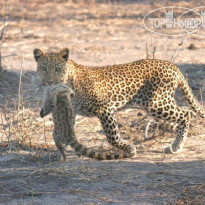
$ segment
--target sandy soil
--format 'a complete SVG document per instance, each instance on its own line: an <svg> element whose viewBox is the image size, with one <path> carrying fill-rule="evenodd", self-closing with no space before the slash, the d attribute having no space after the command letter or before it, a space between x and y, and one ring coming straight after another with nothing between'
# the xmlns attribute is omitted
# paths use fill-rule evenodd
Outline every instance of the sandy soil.
<svg viewBox="0 0 205 205"><path fill-rule="evenodd" d="M85 65L102 65L134 61L146 57L146 42L151 56L154 46L156 47L155 58L170 60L178 44L184 38L161 36L152 34L143 27L142 19L146 13L153 9L161 6L174 5L190 7L203 5L203 1L175 2L163 3L159 1L152 3L148 1L132 1L124 3L107 1L106 3L86 4L71 4L66 1L36 1L30 2L9 0L9 15L10 23L2 49L4 72L0 73L0 204L122 204L175 204L179 205L188 204L205 204L205 120L198 118L193 119L187 141L183 152L176 155L163 154L163 147L171 143L174 138L174 133L162 130L155 139L144 141L144 127L150 118L140 108L117 113L122 137L136 144L138 153L136 158L118 161L106 161L100 162L83 158L78 158L70 148L67 150L67 162L55 161L53 154L56 150L52 138L53 125L50 116L42 120L38 114L42 93L36 89L35 71L36 67L32 54L32 50L37 47L46 50L59 50L63 47L70 47L70 58ZM190 85L195 95L202 104L205 102L205 51L205 43L203 37L190 36L177 54L175 62L187 78ZM75 131L80 141L87 146L100 150L113 150L106 141L103 131L97 118L85 118L78 116ZM186 105L178 91L176 97L178 103L182 106ZM23 69L20 92L19 96L20 69ZM191 50L187 48L192 42L198 49Z"/></svg>

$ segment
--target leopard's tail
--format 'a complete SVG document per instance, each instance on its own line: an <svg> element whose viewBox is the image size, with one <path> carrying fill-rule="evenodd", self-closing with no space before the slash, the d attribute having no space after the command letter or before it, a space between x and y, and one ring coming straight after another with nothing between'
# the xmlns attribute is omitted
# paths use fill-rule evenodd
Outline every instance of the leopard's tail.
<svg viewBox="0 0 205 205"><path fill-rule="evenodd" d="M74 149L78 156L82 155L83 156L94 159L99 160L113 160L126 158L130 158L134 157L136 153L135 147L136 146L132 145L133 146L130 152L128 153L125 152L123 153L116 154L107 152L103 153L101 153L97 151L95 151L89 148L87 148L83 145L75 138L74 138L67 143Z"/></svg>
<svg viewBox="0 0 205 205"><path fill-rule="evenodd" d="M182 74L179 75L180 77L178 86L185 98L188 103L191 107L192 110L201 117L204 118L205 118L205 111L198 101L194 96L191 89L188 84L185 78Z"/></svg>

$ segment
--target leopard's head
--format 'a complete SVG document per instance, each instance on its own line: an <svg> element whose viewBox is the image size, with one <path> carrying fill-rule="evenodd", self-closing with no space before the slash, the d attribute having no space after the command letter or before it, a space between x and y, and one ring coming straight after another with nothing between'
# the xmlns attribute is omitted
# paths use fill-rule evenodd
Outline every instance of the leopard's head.
<svg viewBox="0 0 205 205"><path fill-rule="evenodd" d="M45 53L39 49L35 48L33 52L35 60L36 60L37 64L37 72L42 84L44 85L48 85L54 83L60 82L62 83L66 83L67 70L67 63L69 55L69 49L67 48L62 49L60 52L51 52Z"/></svg>

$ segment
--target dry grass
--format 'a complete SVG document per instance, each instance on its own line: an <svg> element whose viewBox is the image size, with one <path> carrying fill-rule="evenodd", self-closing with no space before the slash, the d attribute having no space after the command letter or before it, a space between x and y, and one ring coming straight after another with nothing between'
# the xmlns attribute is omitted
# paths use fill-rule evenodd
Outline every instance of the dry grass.
<svg viewBox="0 0 205 205"><path fill-rule="evenodd" d="M205 183L201 184L199 184L190 186L188 187L184 187L181 194L182 195L181 199L176 201L176 205L201 205L205 204Z"/></svg>
<svg viewBox="0 0 205 205"><path fill-rule="evenodd" d="M204 183L196 184L191 184L184 186L179 186L180 178L176 181L165 180L168 177L180 177L177 174L173 174L166 170L162 172L152 172L152 168L148 166L145 170L149 170L149 174L143 174L138 177L135 172L130 173L128 168L122 168L123 161L115 167L115 172L108 173L110 165L102 162L95 167L91 167L95 162L88 162L89 164L81 164L87 160L71 156L68 158L80 163L68 165L70 159L65 166L61 166L53 164L52 159L46 166L42 160L45 153L52 153L55 147L49 145L53 142L51 133L53 128L52 123L49 119L43 120L39 117L38 103L36 108L30 107L25 108L26 104L20 94L16 102L11 110L11 104L8 110L7 102L1 113L1 121L0 125L2 128L1 136L5 139L1 144L2 154L14 152L22 150L27 150L32 154L24 157L24 162L30 163L34 161L37 167L24 170L20 176L13 173L19 172L18 168L9 175L7 182L0 182L1 198L22 198L22 204L24 204L25 198L30 198L30 203L34 203L37 198L46 195L58 195L62 194L71 195L80 195L81 199L86 196L95 198L96 195L100 195L101 202L112 201L112 197L101 191L100 192L87 189L73 187L64 189L64 180L69 179L80 182L82 187L86 184L97 184L101 185L106 178L110 180L118 187L126 187L133 183L139 184L136 189L150 190L163 189L164 193L156 193L148 196L145 190L144 196L154 203L157 198L162 201L169 198L170 193L181 197L174 202L170 198L170 202L179 205L204 204ZM145 124L149 119L143 111L138 110L127 112L119 112L119 123L123 125L120 129L124 138L135 142L138 146L138 158L144 162L151 161L155 163L160 162L166 163L167 160L172 162L181 160L180 156L167 156L162 151L164 146L171 142L173 138L171 137L172 133L166 132L154 139L149 141L143 139ZM100 124L93 119L92 127L88 119L79 124L76 131L77 135L81 136L83 143L87 146L99 146L101 142L106 142L102 134L96 135L97 130L99 131ZM204 126L204 121L195 119L190 131L190 136L194 137L193 142L200 138L203 142ZM193 159L193 157L204 159L204 154L199 152L191 144L187 149L194 149L194 155L185 154L187 159ZM57 183L60 188L53 190L54 185L47 185L50 180ZM123 194L117 189L112 193L118 197ZM18 185L14 194L12 187ZM133 198L139 198L133 193ZM102 149L109 149L105 145ZM141 177L146 177L142 181ZM38 186L35 184L37 179ZM194 169L198 169L195 165ZM42 140L38 141L39 137ZM124 175L127 171L129 173Z"/></svg>
<svg viewBox="0 0 205 205"><path fill-rule="evenodd" d="M24 62L33 59L31 52L34 46L44 46L57 49L66 43L71 47L72 53L77 53L76 59L80 58L84 53L87 63L90 58L92 63L109 64L103 56L97 56L96 53L108 53L110 62L114 63L117 56L126 60L133 53L137 59L146 56L150 58L158 58L161 51L170 60L177 46L184 39L170 39L172 49L168 55L167 47L160 46L156 36L152 38L141 26L140 21L148 10L163 6L167 2L154 2L148 5L137 4L120 6L117 1L109 1L100 4L93 0L81 1L48 1L40 0L35 2L19 1L19 7L15 6L16 0L11 6L10 18L14 17L21 20L9 27L11 32L7 32L8 46L3 50L7 53L7 47L16 48L18 54L22 52L21 47L27 51L25 58L20 55L18 61L21 62L21 75L7 71L0 74L0 159L15 154L21 158L0 162L0 200L9 201L13 199L15 204L34 204L43 197L50 197L52 201L56 198L66 204L66 195L74 203L82 204L86 202L92 204L97 204L109 202L114 204L125 203L130 203L167 204L187 205L198 204L205 204L205 190L204 175L204 162L205 156L204 149L205 123L203 119L193 119L185 149L183 153L175 155L166 155L163 151L164 146L170 144L173 139L173 133L163 130L153 139L148 141L144 140L144 130L146 124L150 119L142 110L138 109L119 113L118 118L122 137L135 143L138 151L136 159L110 162L100 162L76 157L73 151L68 152L68 159L65 163L61 162L53 162L49 156L49 162L42 161L47 153L52 155L55 148L52 137L53 124L50 117L42 120L39 116L41 93L36 94L31 81L32 73L27 74L24 70ZM101 150L111 149L107 143L99 121L95 118L81 120L76 122L76 133L82 143L89 147L95 147ZM180 66L187 77L195 95L203 105L205 96L204 65L194 65L188 64ZM202 3L192 1L188 3L184 2L171 2L167 4L192 7ZM132 50L121 49L117 44L122 45L126 48L134 44L139 48ZM183 98L177 94L177 99L181 106L185 106ZM48 27L57 29L59 36L51 32L47 32ZM36 24L45 33L34 32ZM129 39L134 38L135 42L131 44L122 44ZM188 54L183 50L183 56L178 58L180 62L184 62L184 56ZM153 123L150 128L150 136L154 133ZM165 40L170 41L160 37L160 41L164 44ZM72 13L72 18L68 18L68 11ZM104 39L103 43L99 45L99 39ZM37 20L32 25L30 19ZM188 52L193 55L197 50ZM143 49L142 54L136 52ZM53 20L47 22L48 17ZM63 27L56 27L56 23ZM116 52L115 57L110 55ZM129 54L123 57L124 52ZM33 11L38 10L38 15ZM58 43L59 38L62 43Z"/></svg>
<svg viewBox="0 0 205 205"><path fill-rule="evenodd" d="M30 155L30 159L37 160L41 158L45 152L49 152L50 149L51 153L55 147L54 146L50 139L52 135L53 124L50 117L46 119L41 119L39 115L39 108L40 104L37 99L36 102L32 103L32 107L30 106L30 102L24 101L24 92L22 84L22 79L23 79L22 75L24 68L23 61L22 57L22 66L21 71L19 76L18 89L18 95L13 99L11 104L11 100L5 100L4 106L1 110L0 115L0 128L2 131L0 134L1 139L0 148L1 153L20 150L20 149L27 150L32 154L32 158ZM48 134L50 138L47 139ZM34 149L36 151L33 153ZM34 90L31 91L34 92Z"/></svg>

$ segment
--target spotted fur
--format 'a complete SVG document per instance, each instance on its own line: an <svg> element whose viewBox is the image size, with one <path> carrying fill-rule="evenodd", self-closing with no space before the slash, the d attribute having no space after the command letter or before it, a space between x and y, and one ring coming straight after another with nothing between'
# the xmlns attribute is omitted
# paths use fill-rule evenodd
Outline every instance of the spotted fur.
<svg viewBox="0 0 205 205"><path fill-rule="evenodd" d="M68 84L76 94L73 100L73 106L77 114L88 116L97 116L100 120L108 141L112 145L119 149L130 152L136 150L126 141L121 139L118 129L115 112L120 109L129 107L139 105L144 109L157 121L176 124L176 138L169 148L165 148L165 152L169 152L174 153L179 152L182 148L189 129L191 115L191 111L178 106L175 101L174 96L176 88L179 87L182 93L193 110L200 116L205 118L205 111L199 103L194 97L186 80L178 68L173 64L166 61L153 59L145 60L141 60L129 63L116 65L97 67L89 67L80 65L73 61L68 59L68 49L63 49L58 53L56 52L44 53L39 49L34 49L34 56L37 62L37 69L42 83L49 83L60 82Z"/></svg>
<svg viewBox="0 0 205 205"><path fill-rule="evenodd" d="M54 125L54 129L53 136L56 146L60 152L64 160L66 159L65 150L65 146L70 145L74 149L78 156L82 155L91 158L99 160L109 160L127 158L131 157L130 154L124 153L117 154L107 153L109 152L104 153L100 153L91 149L87 148L78 141L75 135L74 130L74 126L75 112L72 105L72 99L74 96L72 89L63 84L59 83L48 86L44 89L44 96L43 105L40 112L41 118L51 113L53 118Z"/></svg>

